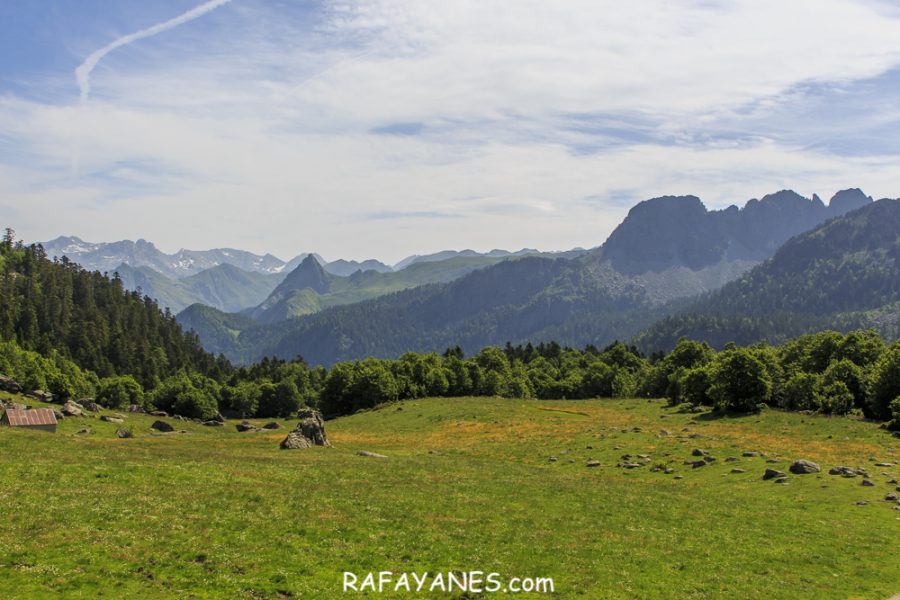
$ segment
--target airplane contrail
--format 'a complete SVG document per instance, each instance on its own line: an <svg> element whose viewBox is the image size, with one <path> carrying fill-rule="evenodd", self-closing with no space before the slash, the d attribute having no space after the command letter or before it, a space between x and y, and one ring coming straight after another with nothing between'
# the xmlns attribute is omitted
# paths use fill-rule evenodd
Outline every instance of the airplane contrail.
<svg viewBox="0 0 900 600"><path fill-rule="evenodd" d="M75 70L75 76L80 89L80 100L83 105L89 97L91 88L90 81L90 75L102 58L117 48L154 35L178 26L201 16L233 0L210 0L178 16L139 31L128 34L119 38L90 54Z"/></svg>

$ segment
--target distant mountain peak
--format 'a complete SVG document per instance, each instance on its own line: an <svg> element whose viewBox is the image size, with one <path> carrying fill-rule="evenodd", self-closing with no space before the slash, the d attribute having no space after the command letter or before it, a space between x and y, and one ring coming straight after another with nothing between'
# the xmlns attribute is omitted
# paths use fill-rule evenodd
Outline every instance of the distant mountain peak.
<svg viewBox="0 0 900 600"><path fill-rule="evenodd" d="M731 206L724 210L708 211L697 196L665 196L644 201L633 207L626 218L612 233L602 247L602 256L612 261L614 266L623 273L639 273L664 270L672 267L683 266L696 270L727 260L761 261L772 254L778 246L794 235L813 228L825 221L871 202L860 190L854 189L838 192L827 207L817 195L807 198L792 190L786 189L747 202L741 209Z"/></svg>
<svg viewBox="0 0 900 600"><path fill-rule="evenodd" d="M326 293L330 287L330 279L329 275L325 270L315 255L310 254L294 269L276 289L275 293L288 290L297 290L308 288L320 294Z"/></svg>
<svg viewBox="0 0 900 600"><path fill-rule="evenodd" d="M830 200L828 205L831 210L839 214L843 214L862 207L873 202L872 196L866 196L864 192L858 188L849 188L837 192Z"/></svg>

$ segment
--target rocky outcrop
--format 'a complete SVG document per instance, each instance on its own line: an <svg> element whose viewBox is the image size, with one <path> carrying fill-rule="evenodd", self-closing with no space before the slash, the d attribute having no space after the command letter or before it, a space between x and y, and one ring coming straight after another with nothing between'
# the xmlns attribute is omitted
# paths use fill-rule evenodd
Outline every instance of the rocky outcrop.
<svg viewBox="0 0 900 600"><path fill-rule="evenodd" d="M316 410L307 408L300 411L299 415L300 421L293 431L282 441L280 447L283 449L298 449L309 448L315 446L325 446L330 447L325 430L324 421L320 413Z"/></svg>

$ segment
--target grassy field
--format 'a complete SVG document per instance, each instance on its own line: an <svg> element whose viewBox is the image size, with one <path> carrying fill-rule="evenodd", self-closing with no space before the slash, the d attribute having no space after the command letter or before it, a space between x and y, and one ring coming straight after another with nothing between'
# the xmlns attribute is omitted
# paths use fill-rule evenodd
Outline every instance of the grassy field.
<svg viewBox="0 0 900 600"><path fill-rule="evenodd" d="M717 419L708 414L680 413L656 401L527 401L469 398L412 401L326 423L333 448L287 451L277 449L286 430L251 433L172 422L188 434L152 435L149 416L127 416L134 439L116 439L115 426L95 418L67 418L56 434L0 428L0 597L333 598L361 595L341 593L342 572L483 570L507 577L553 577L556 593L531 597L582 598L886 598L900 592L900 513L884 496L895 489L900 467L875 467L875 462L900 463L900 441L869 422L769 411L750 417ZM793 458L808 458L824 467L820 475L791 476L786 485L760 479L766 466L786 471ZM826 474L829 467L844 464L868 469L875 486ZM682 464L697 447L718 458L713 464L696 470ZM616 466L623 454L648 454L650 463L631 470ZM358 449L383 453L387 459L356 457ZM650 470L657 463L676 469L672 474ZM742 451L764 452L767 456L742 457ZM586 467L591 458L602 466Z"/></svg>

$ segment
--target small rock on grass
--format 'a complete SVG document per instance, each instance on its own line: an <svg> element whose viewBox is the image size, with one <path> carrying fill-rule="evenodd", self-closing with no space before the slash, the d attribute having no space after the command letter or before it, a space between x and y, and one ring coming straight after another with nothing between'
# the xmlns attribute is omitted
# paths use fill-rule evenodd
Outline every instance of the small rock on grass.
<svg viewBox="0 0 900 600"><path fill-rule="evenodd" d="M737 468L733 468L731 471L732 474L739 474L746 473L746 471L745 469Z"/></svg>
<svg viewBox="0 0 900 600"><path fill-rule="evenodd" d="M742 453L742 456L747 457L755 457L759 456L759 453L754 451L746 451Z"/></svg>
<svg viewBox="0 0 900 600"><path fill-rule="evenodd" d="M116 432L116 436L121 439L133 438L133 434L130 430L122 428L118 428Z"/></svg>
<svg viewBox="0 0 900 600"><path fill-rule="evenodd" d="M764 473L763 480L767 480L786 476L786 474L775 469L767 468Z"/></svg>
<svg viewBox="0 0 900 600"><path fill-rule="evenodd" d="M801 459L793 462L789 468L790 472L796 474L808 474L817 473L821 470L818 464L808 460Z"/></svg>
<svg viewBox="0 0 900 600"><path fill-rule="evenodd" d="M861 483L862 486L871 487L875 485L870 479L863 479Z"/></svg>
<svg viewBox="0 0 900 600"><path fill-rule="evenodd" d="M356 453L357 456L373 458L387 458L387 456L380 454L368 451L361 450Z"/></svg>
<svg viewBox="0 0 900 600"><path fill-rule="evenodd" d="M586 464L587 467L592 468L599 467L601 466L601 462L596 460L589 460Z"/></svg>
<svg viewBox="0 0 900 600"><path fill-rule="evenodd" d="M893 502L897 502L898 500L898 495L894 493L889 493L885 495L884 500L886 501Z"/></svg>
<svg viewBox="0 0 900 600"><path fill-rule="evenodd" d="M784 476L776 478L774 482L778 484L787 484L788 482L788 478L787 476Z"/></svg>

